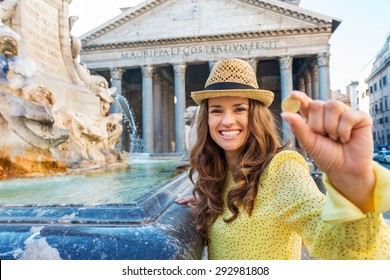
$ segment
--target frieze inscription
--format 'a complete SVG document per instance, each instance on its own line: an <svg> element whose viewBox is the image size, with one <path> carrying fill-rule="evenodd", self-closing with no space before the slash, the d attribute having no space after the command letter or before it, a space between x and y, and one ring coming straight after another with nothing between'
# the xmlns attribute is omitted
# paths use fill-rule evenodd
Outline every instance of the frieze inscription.
<svg viewBox="0 0 390 280"><path fill-rule="evenodd" d="M225 44L208 45L194 46L190 46L171 48L160 48L144 50L134 51L125 52L121 53L121 59L125 60L140 59L158 57L187 56L197 55L202 54L219 54L237 52L247 52L255 50L270 49L274 49L278 47L278 41L262 41L260 42L237 43Z"/></svg>

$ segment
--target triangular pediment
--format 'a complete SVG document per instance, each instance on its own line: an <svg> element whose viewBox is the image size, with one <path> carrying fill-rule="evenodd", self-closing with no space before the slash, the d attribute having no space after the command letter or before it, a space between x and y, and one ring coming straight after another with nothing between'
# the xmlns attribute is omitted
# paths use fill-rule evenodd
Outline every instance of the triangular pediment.
<svg viewBox="0 0 390 280"><path fill-rule="evenodd" d="M157 0L153 1L146 1L133 8L124 9L121 14L91 31L81 37L84 49L95 46L129 44L138 42L169 41L182 39L187 41L193 38L204 38L242 34L257 34L261 36L272 36L289 33L302 32L306 30L318 30L318 32L332 32L336 21L330 17L312 12L293 5L274 0Z"/></svg>

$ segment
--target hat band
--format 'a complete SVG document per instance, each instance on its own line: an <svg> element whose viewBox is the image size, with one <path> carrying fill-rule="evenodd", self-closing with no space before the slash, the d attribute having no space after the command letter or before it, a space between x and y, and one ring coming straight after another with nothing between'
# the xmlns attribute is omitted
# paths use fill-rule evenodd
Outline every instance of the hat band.
<svg viewBox="0 0 390 280"><path fill-rule="evenodd" d="M204 90L223 90L240 89L257 89L247 84L236 83L234 82L218 82L220 83L216 83L208 85Z"/></svg>

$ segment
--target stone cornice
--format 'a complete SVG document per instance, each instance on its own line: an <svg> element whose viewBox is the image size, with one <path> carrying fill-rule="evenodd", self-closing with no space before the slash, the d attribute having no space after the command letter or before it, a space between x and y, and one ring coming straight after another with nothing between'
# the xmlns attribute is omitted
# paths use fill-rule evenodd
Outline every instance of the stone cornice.
<svg viewBox="0 0 390 280"><path fill-rule="evenodd" d="M129 41L109 44L91 45L83 46L82 52L102 50L121 49L145 47L160 47L168 45L185 44L206 43L229 40L240 40L261 38L265 38L269 39L273 37L286 36L305 35L325 33L331 34L331 25L326 26L294 29L275 30L252 32L233 33L229 34L212 35L193 37L186 37L151 40L128 42Z"/></svg>
<svg viewBox="0 0 390 280"><path fill-rule="evenodd" d="M313 24L319 27L332 25L332 22L304 12L300 12L295 6L291 5L291 8L287 7L289 5L277 5L270 2L263 1L259 0L239 0L242 2L274 12L305 21ZM126 23L146 13L152 9L162 4L169 0L156 0L145 4L139 8L134 10L129 10L128 14L118 18L117 20L110 23L95 32L88 34L82 38L82 44L86 45L90 42L96 39Z"/></svg>
<svg viewBox="0 0 390 280"><path fill-rule="evenodd" d="M281 6L263 1L255 0L241 0L241 2L245 2L245 3L271 11L298 19L314 24L318 25L329 24L330 22L312 15L293 9L293 8L297 8L294 6L290 8L283 6Z"/></svg>

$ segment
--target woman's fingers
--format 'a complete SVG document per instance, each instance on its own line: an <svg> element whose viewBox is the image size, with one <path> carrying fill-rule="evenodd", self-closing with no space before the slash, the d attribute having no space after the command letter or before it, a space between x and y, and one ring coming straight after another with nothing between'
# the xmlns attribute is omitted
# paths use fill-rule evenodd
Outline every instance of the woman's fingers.
<svg viewBox="0 0 390 280"><path fill-rule="evenodd" d="M351 129L345 131L345 127L351 127L346 123L340 123L342 117L344 113L350 109L346 105L339 101L333 100L327 102L319 100L313 100L308 96L304 93L299 91L293 91L290 95L290 97L298 99L301 105L299 110L301 115L304 119L312 131L323 136L328 137L337 142L340 138L349 139L348 132L350 135Z"/></svg>
<svg viewBox="0 0 390 280"><path fill-rule="evenodd" d="M341 102L335 101L330 101L325 104L324 109L324 127L325 135L328 135L332 140L336 141L340 139L339 128L340 120L342 115L347 109L343 107Z"/></svg>
<svg viewBox="0 0 390 280"><path fill-rule="evenodd" d="M307 123L306 122L304 118L298 114L290 113L285 113L285 112L281 114L282 118L288 123L292 132L295 136L299 142L301 147L307 152L311 155L312 147L314 146L315 142L314 134Z"/></svg>
<svg viewBox="0 0 390 280"><path fill-rule="evenodd" d="M181 205L185 205L194 203L195 201L195 200L194 196L190 195L191 196L187 196L180 198L178 198L175 202Z"/></svg>
<svg viewBox="0 0 390 280"><path fill-rule="evenodd" d="M300 114L306 119L307 117L310 104L313 100L303 92L298 91L294 91L289 95L292 97L300 101L301 105L300 106Z"/></svg>
<svg viewBox="0 0 390 280"><path fill-rule="evenodd" d="M341 115L338 127L338 133L341 143L346 143L355 135L359 135L362 139L363 135L365 140L370 140L371 134L372 119L365 113L360 111L352 110L347 110ZM370 146L365 147L365 149L372 147Z"/></svg>
<svg viewBox="0 0 390 280"><path fill-rule="evenodd" d="M308 110L307 118L309 127L313 130L312 131L321 135L327 135L327 132L325 128L325 101L315 100L310 103Z"/></svg>

